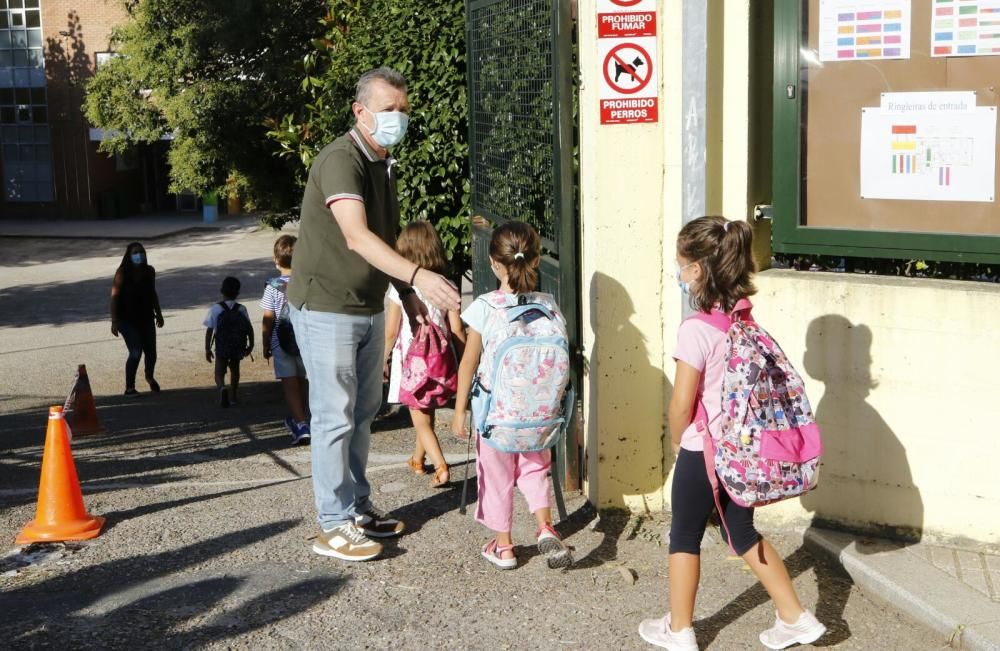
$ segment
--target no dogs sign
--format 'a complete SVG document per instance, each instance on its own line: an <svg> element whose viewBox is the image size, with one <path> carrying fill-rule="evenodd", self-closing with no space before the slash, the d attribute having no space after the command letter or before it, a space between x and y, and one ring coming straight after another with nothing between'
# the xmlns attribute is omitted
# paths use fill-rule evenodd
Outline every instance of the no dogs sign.
<svg viewBox="0 0 1000 651"><path fill-rule="evenodd" d="M656 0L597 0L598 61L601 67L599 77L600 89L600 115L601 125L658 122L657 27Z"/></svg>
<svg viewBox="0 0 1000 651"><path fill-rule="evenodd" d="M656 37L628 39L601 39L598 49L599 59L602 63L600 103L601 124L615 124L653 122L658 120L658 93L656 50Z"/></svg>

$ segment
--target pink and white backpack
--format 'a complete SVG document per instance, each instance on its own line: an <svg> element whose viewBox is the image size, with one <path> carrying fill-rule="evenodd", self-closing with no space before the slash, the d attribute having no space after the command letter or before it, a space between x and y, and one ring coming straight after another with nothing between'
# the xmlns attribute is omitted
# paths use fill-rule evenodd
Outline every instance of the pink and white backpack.
<svg viewBox="0 0 1000 651"><path fill-rule="evenodd" d="M457 363L454 351L448 334L433 322L421 325L411 341L401 365L399 401L406 406L415 409L423 409L444 407L455 394L457 387Z"/></svg>
<svg viewBox="0 0 1000 651"><path fill-rule="evenodd" d="M707 415L699 398L695 425L704 433L704 456L709 477L716 494L720 483L735 503L745 507L756 507L798 496L816 487L822 450L821 435L805 392L804 382L773 338L751 318L751 301L742 298L729 315L716 309L710 314L699 312L693 317L727 333L724 376L722 388L722 419L720 439L716 442L707 428Z"/></svg>

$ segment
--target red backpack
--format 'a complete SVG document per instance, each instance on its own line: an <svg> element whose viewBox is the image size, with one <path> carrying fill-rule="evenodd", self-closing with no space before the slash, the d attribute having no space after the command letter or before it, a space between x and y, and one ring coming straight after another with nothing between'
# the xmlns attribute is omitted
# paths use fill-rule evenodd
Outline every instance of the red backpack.
<svg viewBox="0 0 1000 651"><path fill-rule="evenodd" d="M448 334L435 324L427 323L419 327L409 346L401 365L402 370L399 394L399 401L409 408L420 409L444 407L457 391L457 362Z"/></svg>

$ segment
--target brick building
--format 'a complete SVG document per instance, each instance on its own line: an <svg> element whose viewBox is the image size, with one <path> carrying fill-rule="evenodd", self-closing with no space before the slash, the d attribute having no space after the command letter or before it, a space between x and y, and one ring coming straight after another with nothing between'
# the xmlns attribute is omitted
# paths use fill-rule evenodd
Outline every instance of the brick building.
<svg viewBox="0 0 1000 651"><path fill-rule="evenodd" d="M109 54L112 27L128 18L118 0L0 0L0 137L2 141L0 203L0 217L15 218L47 217L82 218L122 216L130 212L160 210L175 207L166 192L165 143L140 147L126 155L112 158L97 151L100 132L91 128L82 113L83 83Z"/></svg>

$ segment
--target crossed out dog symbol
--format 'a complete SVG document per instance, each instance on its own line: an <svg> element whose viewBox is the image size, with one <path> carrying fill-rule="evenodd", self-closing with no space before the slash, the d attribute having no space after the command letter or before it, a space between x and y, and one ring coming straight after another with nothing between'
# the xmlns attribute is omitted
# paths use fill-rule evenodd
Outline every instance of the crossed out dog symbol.
<svg viewBox="0 0 1000 651"><path fill-rule="evenodd" d="M614 81L617 85L620 75L625 74L630 76L632 81L636 82L636 77L635 77L638 67L644 65L644 61L640 56L636 56L636 58L629 64L622 65L617 59L614 61L615 71Z"/></svg>

